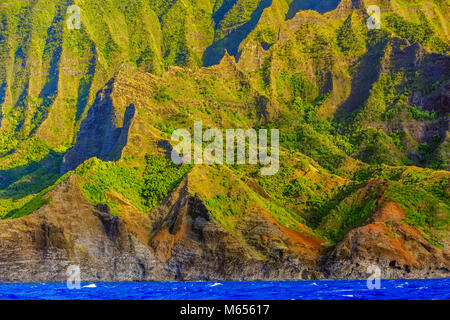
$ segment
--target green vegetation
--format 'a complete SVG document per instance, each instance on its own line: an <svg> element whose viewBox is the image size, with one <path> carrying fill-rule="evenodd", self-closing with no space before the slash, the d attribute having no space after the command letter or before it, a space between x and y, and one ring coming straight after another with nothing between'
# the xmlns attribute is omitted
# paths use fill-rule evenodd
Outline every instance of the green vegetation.
<svg viewBox="0 0 450 320"><path fill-rule="evenodd" d="M343 52L345 53L352 50L355 50L358 44L357 39L352 27L352 15L349 15L342 26L338 29L337 34L337 41L338 45Z"/></svg>
<svg viewBox="0 0 450 320"><path fill-rule="evenodd" d="M83 194L93 205L102 204L106 204L111 208L111 214L120 215L119 199L126 199L137 208L141 210L146 210L145 202L140 195L140 191L143 187L144 183L142 176L139 171L134 168L130 168L122 163L106 162L95 159L79 167L75 172L83 178L80 185Z"/></svg>
<svg viewBox="0 0 450 320"><path fill-rule="evenodd" d="M412 43L419 43L426 46L430 46L431 49L438 52L447 52L448 48L448 41L447 43L436 35L434 31L426 17L422 12L419 12L419 21L408 21L404 18L396 14L389 15L386 19L388 27L392 29L396 35L407 40Z"/></svg>
<svg viewBox="0 0 450 320"><path fill-rule="evenodd" d="M342 202L327 216L318 230L321 235L333 242L337 242L348 232L353 229L369 222L370 215L374 209L377 201L376 195L371 189L369 192L369 196L358 193L354 196L347 199Z"/></svg>
<svg viewBox="0 0 450 320"><path fill-rule="evenodd" d="M170 193L180 182L191 169L191 165L176 165L168 159L159 156L151 155L146 155L146 166L143 178L143 185L141 194L144 199L146 205L150 208L154 208L164 200Z"/></svg>
<svg viewBox="0 0 450 320"><path fill-rule="evenodd" d="M219 24L216 29L215 39L216 41L221 39L232 32L234 30L241 26L249 20L252 14L258 6L260 1L244 0L238 0L230 10L226 14Z"/></svg>
<svg viewBox="0 0 450 320"><path fill-rule="evenodd" d="M420 186L406 186L393 182L387 193L387 198L396 202L399 203L406 214L405 222L422 230L428 235L432 237L434 236L436 231L445 231L448 227L450 220L448 214L450 211L450 207L447 201L440 199ZM443 236L440 236L437 240L441 240ZM447 190L448 188L448 178L447 180Z"/></svg>

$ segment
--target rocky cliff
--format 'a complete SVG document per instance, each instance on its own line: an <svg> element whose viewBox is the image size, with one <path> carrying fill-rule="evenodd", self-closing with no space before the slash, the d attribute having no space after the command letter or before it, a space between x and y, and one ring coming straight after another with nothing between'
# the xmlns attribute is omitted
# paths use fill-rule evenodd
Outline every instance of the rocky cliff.
<svg viewBox="0 0 450 320"><path fill-rule="evenodd" d="M450 270L449 233L450 211L449 137L448 126L450 69L448 25L449 9L442 1L329 1L265 0L73 1L81 10L81 29L66 29L66 9L73 2L64 0L5 1L0 5L0 282L66 281L69 265L80 265L82 281L333 279L368 278L368 266L379 266L383 278L449 277ZM201 121L203 128L280 129L280 169L274 176L260 176L261 165L174 165L168 156L174 142L170 136L175 129L193 130L194 121ZM366 6L378 4L382 15L382 29L368 30Z"/></svg>
<svg viewBox="0 0 450 320"><path fill-rule="evenodd" d="M352 230L335 246L326 245L323 239L303 231L297 231L284 227L262 208L254 207L239 220L239 225L234 231L228 230L215 220L199 196L191 194L190 181L196 175L195 171L183 180L174 192L150 215L143 215L126 203L120 217L113 216L107 205L93 205L84 198L78 186L79 176L73 175L46 195L52 201L29 216L0 223L0 282L64 282L67 278L66 269L71 265L80 265L82 281L120 281L227 280L272 280L363 279L368 277L368 267L372 265L380 266L382 278L399 278L448 277L450 272L450 258L448 248L437 248L424 240L424 234L415 228L401 223L406 214L395 202L379 199L368 224Z"/></svg>
<svg viewBox="0 0 450 320"><path fill-rule="evenodd" d="M166 201L150 216L141 215L131 206L122 212L122 218L111 215L107 205L92 206L82 195L76 183L78 178L75 174L47 195L52 201L31 215L17 220L6 221L0 225L1 250L0 255L0 282L41 282L66 281L68 265L80 265L83 281L158 281L181 280L245 280L294 279L312 279L323 277L317 270L319 253L324 250L320 247L321 240L307 237L281 226L266 213L249 215L241 227L246 239L239 239L216 222L200 199L189 194L188 185L189 178L185 179Z"/></svg>

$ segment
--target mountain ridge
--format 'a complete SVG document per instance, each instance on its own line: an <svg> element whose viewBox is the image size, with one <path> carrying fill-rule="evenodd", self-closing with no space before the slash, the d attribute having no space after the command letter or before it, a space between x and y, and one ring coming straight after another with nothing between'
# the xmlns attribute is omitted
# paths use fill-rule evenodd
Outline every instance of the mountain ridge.
<svg viewBox="0 0 450 320"><path fill-rule="evenodd" d="M299 1L189 1L34 1L28 2L0 0L0 218L0 281L64 281L67 265L80 264L86 281L341 279L364 278L369 265L380 265L384 277L448 277L450 262L448 229L450 212L448 108L449 102L448 8L440 1L372 1L382 9L382 29L367 30L366 1L322 1L320 11L300 10L292 15ZM193 129L194 121L202 121L204 128L237 128L280 129L280 171L272 177L259 176L259 165L233 166L174 166L167 156L173 146L170 137L175 128ZM81 30L69 30L64 27L66 6L74 4L81 8ZM213 64L205 66L202 60L209 47L219 52Z"/></svg>

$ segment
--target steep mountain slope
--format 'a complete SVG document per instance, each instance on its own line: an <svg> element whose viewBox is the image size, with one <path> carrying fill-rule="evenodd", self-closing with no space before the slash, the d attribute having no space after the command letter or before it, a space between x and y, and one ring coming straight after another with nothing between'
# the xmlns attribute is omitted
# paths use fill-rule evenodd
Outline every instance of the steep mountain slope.
<svg viewBox="0 0 450 320"><path fill-rule="evenodd" d="M0 1L0 218L0 281L64 281L67 265L80 264L84 281L364 278L369 264L382 266L383 277L447 277L450 271L449 232L450 194L448 114L449 102L448 8L443 1L370 1L382 8L382 29L368 31L365 1L218 0L148 1L35 1ZM202 121L203 128L279 128L281 147L279 172L273 176L260 176L260 166L174 165L167 156L172 148L171 133L178 128L193 129L194 121ZM66 8L73 3L81 7L81 30L66 28Z"/></svg>

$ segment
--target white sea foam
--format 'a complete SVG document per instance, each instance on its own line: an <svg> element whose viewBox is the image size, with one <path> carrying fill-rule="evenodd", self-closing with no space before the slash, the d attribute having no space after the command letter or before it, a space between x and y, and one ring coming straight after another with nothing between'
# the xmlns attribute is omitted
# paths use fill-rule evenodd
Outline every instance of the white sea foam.
<svg viewBox="0 0 450 320"><path fill-rule="evenodd" d="M209 286L212 287L218 286L223 284L221 283L215 283Z"/></svg>
<svg viewBox="0 0 450 320"><path fill-rule="evenodd" d="M98 287L94 284L91 284L83 286L83 288L94 288Z"/></svg>

